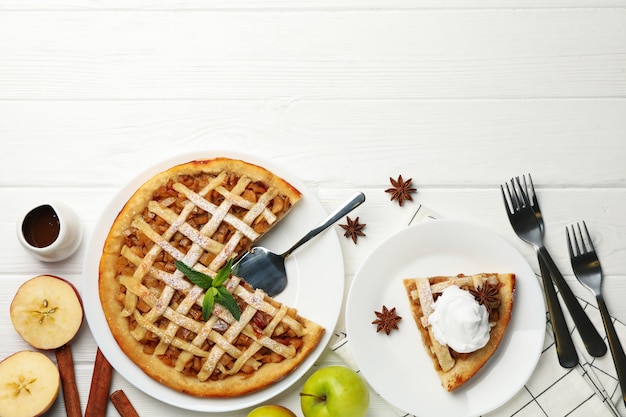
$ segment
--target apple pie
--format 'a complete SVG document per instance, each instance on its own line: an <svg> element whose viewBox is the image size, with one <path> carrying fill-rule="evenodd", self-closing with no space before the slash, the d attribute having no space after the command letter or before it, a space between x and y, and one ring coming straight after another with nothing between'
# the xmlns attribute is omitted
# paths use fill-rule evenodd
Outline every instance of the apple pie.
<svg viewBox="0 0 626 417"><path fill-rule="evenodd" d="M515 274L482 273L469 276L461 274L454 276L438 276L427 278L410 278L403 281L410 303L412 313L420 333L424 347L431 360L444 388L448 391L452 391L461 386L477 373L495 352L500 344L511 317L515 288Z"/></svg>
<svg viewBox="0 0 626 417"><path fill-rule="evenodd" d="M286 181L261 167L239 160L217 158L193 161L175 166L152 177L131 196L114 221L105 242L99 268L99 295L108 325L121 350L150 377L180 392L202 397L236 397L264 388L293 371L317 346L324 331L323 327L299 315L296 310L275 300L259 289L255 290L238 276L229 274L223 285L239 308L238 320L227 308L217 302L203 313L204 291L177 268L177 260L209 277L215 277L223 267L242 254L256 241L285 217L301 197L301 193Z"/></svg>

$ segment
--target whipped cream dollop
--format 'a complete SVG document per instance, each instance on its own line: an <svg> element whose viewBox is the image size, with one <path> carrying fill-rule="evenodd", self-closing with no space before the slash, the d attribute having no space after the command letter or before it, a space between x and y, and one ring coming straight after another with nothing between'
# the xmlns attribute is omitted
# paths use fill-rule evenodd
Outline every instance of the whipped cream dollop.
<svg viewBox="0 0 626 417"><path fill-rule="evenodd" d="M472 352L486 345L489 339L490 327L489 318L487 310L483 305L479 304L471 294L455 285L451 285L443 291L434 304L434 311L428 317L428 322L431 326L434 336L438 342L451 348L460 353L467 353Z"/></svg>

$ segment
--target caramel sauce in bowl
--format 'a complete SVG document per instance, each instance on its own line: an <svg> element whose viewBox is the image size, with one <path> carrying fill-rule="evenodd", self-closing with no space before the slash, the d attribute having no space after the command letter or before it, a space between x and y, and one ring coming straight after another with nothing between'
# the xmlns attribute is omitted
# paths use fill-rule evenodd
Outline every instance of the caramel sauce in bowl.
<svg viewBox="0 0 626 417"><path fill-rule="evenodd" d="M45 204L32 209L25 217L22 223L22 233L27 243L33 247L44 248L49 246L55 242L59 235L60 225L58 215L52 206Z"/></svg>
<svg viewBox="0 0 626 417"><path fill-rule="evenodd" d="M24 248L39 260L47 262L57 262L65 259L74 253L82 240L82 226L77 215L69 206L57 201L51 201L32 205L19 220L17 226L18 239Z"/></svg>

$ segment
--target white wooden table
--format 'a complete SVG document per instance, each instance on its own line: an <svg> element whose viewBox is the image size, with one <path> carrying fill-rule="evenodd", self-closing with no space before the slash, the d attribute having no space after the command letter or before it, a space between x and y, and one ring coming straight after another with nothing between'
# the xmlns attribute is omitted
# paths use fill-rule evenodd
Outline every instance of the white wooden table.
<svg viewBox="0 0 626 417"><path fill-rule="evenodd" d="M565 225L584 218L593 232L606 277L605 290L609 309L620 321L626 321L626 115L626 0L513 1L503 2L493 0L443 1L376 0L186 1L0 0L0 191L3 203L0 218L0 359L29 346L14 332L7 311L17 287L28 278L45 272L66 277L80 288L84 249L103 207L128 180L159 161L184 152L223 149L251 153L270 160L299 176L329 212L357 189L366 192L367 202L355 212L367 226L357 246L340 234L347 283L371 251L386 238L405 226L420 203L446 217L476 222L497 232L513 244L538 271L534 251L515 236L504 213L498 185L515 175L532 173L546 220L546 243L577 296L592 299L571 274L565 241ZM48 265L35 260L19 246L15 233L17 217L35 201L56 198L74 207L86 228L83 243L73 258ZM124 389L141 416L199 416L204 414L179 410L151 399L115 373L112 389ZM86 403L96 346L86 325L73 345L81 398ZM401 208L383 190L399 175L412 179L419 192ZM300 413L296 387L274 399ZM393 416L383 400L373 397L369 416ZM47 416L64 416L63 403L58 400ZM332 355L324 355L319 365L338 362ZM119 415L110 405L107 416Z"/></svg>

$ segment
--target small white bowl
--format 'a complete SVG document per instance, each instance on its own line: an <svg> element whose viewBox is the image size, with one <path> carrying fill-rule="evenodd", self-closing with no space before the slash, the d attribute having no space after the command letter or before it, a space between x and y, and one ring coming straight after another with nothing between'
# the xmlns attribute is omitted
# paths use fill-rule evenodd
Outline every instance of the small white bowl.
<svg viewBox="0 0 626 417"><path fill-rule="evenodd" d="M82 239L82 225L76 213L66 204L53 200L33 205L19 220L17 224L17 233L18 239L22 246L36 258L45 262L56 262L66 259L76 251Z"/></svg>

